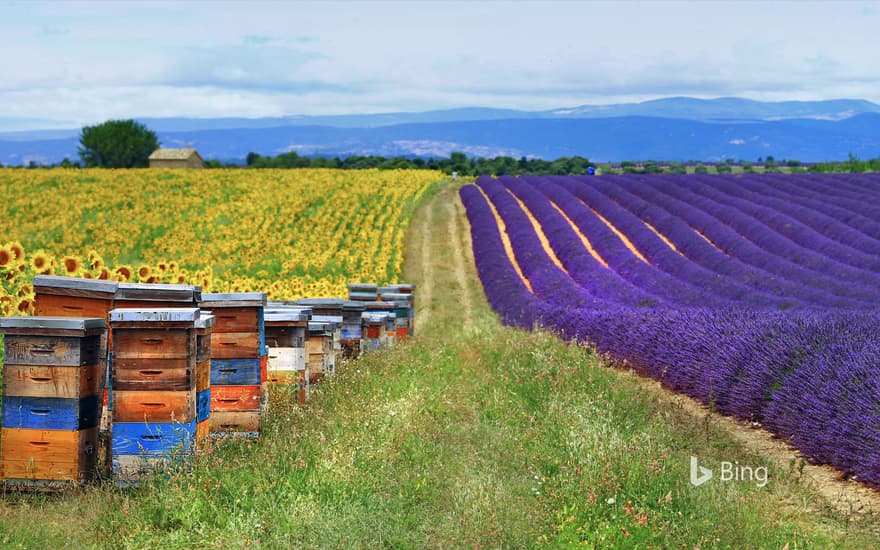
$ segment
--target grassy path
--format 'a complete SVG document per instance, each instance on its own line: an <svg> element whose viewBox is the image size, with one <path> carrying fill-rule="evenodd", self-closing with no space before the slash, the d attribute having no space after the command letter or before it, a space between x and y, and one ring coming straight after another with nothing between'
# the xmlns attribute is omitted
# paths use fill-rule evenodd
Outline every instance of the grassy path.
<svg viewBox="0 0 880 550"><path fill-rule="evenodd" d="M125 491L106 486L60 497L13 496L0 503L0 547L216 548L363 547L523 547L581 541L589 547L694 548L868 548L878 537L876 516L839 511L806 485L797 465L779 467L738 442L722 424L697 415L683 402L629 373L608 369L591 353L542 333L526 333L501 327L486 303L473 265L467 221L452 186L437 187L417 211L406 242L406 279L417 283L418 339L341 367L335 379L320 384L307 408L294 407L282 388L273 389L273 407L260 442L228 441L198 461L192 472L157 477L140 489ZM713 480L697 488L687 482L691 454L713 467L723 460L770 468L768 485Z"/></svg>

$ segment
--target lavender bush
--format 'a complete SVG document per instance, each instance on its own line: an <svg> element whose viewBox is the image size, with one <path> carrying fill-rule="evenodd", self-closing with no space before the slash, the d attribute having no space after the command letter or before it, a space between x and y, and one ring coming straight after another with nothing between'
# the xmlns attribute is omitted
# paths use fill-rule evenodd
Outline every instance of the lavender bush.
<svg viewBox="0 0 880 550"><path fill-rule="evenodd" d="M469 217L478 272L489 301L505 324L526 328L543 325L566 338L583 342L678 391L691 396L725 414L755 422L795 445L808 460L832 464L848 475L880 488L880 206L880 177L871 174L769 175L735 176L665 176L479 178L476 185L462 187L461 196ZM531 287L526 286L506 251L490 201L505 226L516 262ZM623 233L647 261L638 258L599 216ZM545 251L528 215L536 221L552 252ZM607 267L589 253L577 232L585 236ZM649 223L675 247L675 251L645 224Z"/></svg>

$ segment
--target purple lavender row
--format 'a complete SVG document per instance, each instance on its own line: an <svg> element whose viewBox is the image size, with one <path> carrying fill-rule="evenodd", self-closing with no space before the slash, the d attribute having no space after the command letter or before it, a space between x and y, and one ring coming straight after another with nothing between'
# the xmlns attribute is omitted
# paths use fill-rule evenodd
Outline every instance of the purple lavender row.
<svg viewBox="0 0 880 550"><path fill-rule="evenodd" d="M641 371L663 381L668 386L715 405L718 410L763 423L770 430L796 444L808 458L830 463L866 482L880 486L880 432L876 423L880 413L880 373L876 367L880 359L880 336L876 320L880 312L776 312L764 310L637 308L612 305L604 308L577 309L535 301L519 280L508 260L492 214L479 191L469 195L465 188L462 192L472 224L472 232L478 268L491 303L508 323L526 327L536 320L568 337L591 341L601 350L628 361ZM489 287L503 285L505 280L514 281L511 287L498 292ZM482 202L482 217L475 205Z"/></svg>
<svg viewBox="0 0 880 550"><path fill-rule="evenodd" d="M500 316L503 323L510 326L516 326L531 329L534 323L535 308L537 301L527 288L509 260L503 244L495 218L483 195L472 184L461 188L460 193L471 227L471 234L477 270L489 303Z"/></svg>
<svg viewBox="0 0 880 550"><path fill-rule="evenodd" d="M772 272L778 276L829 291L838 296L871 302L876 299L876 287L864 285L859 281L841 281L838 274L817 272L792 261L788 258L772 254L742 236L733 229L714 216L702 210L696 205L658 191L652 186L644 183L644 179L638 179L639 184L627 186L628 190L639 197L662 208L671 214L683 220L690 226L704 235L725 252L757 268Z"/></svg>
<svg viewBox="0 0 880 550"><path fill-rule="evenodd" d="M657 181L649 181L649 185L661 192L684 201L693 207L701 210L730 226L742 237L773 255L789 260L808 269L821 273L833 273L835 277L855 282L880 285L880 274L868 269L858 268L843 264L820 253L800 246L779 234L754 217L741 212L735 207L741 205L740 201L730 200L725 203L703 196L690 189L686 183L661 176Z"/></svg>
<svg viewBox="0 0 880 550"><path fill-rule="evenodd" d="M735 256L729 256L721 252L701 238L682 220L632 194L616 182L619 178L594 178L595 182L590 182L591 186L608 197L640 219L649 223L668 239L687 259L727 278L780 297L793 299L786 303L786 307L795 307L797 299L815 306L856 308L864 306L861 301L836 296L822 288L810 286L779 276L775 273L743 262ZM777 273L786 274L786 269L780 268Z"/></svg>
<svg viewBox="0 0 880 550"><path fill-rule="evenodd" d="M625 210L590 185L583 185L570 178L562 177L557 180L561 186L590 206L630 239L634 246L656 267L673 277L686 282L716 296L732 302L748 304L754 307L764 308L771 307L775 308L791 306L791 297L779 297L745 286L730 278L721 278L717 274L677 254L654 233L649 230L643 221Z"/></svg>
<svg viewBox="0 0 880 550"><path fill-rule="evenodd" d="M732 301L675 278L651 265L639 260L606 225L596 214L558 183L560 179L542 180L541 192L562 209L584 235L588 237L597 253L620 275L634 285L644 291L661 298L664 302L692 307L712 306L717 307L725 307L733 305Z"/></svg>
<svg viewBox="0 0 880 550"><path fill-rule="evenodd" d="M822 314L744 310L675 309L643 310L620 308L603 311L541 306L541 316L545 326L596 345L598 351L622 359L642 373L658 380L668 387L706 403L723 413L762 424L766 429L796 445L807 458L831 464L873 486L880 486L880 371L875 367L880 357L880 330L875 322L879 311L867 313L826 312Z"/></svg>
<svg viewBox="0 0 880 550"><path fill-rule="evenodd" d="M737 185L752 194L750 198L754 201L760 198L762 203L775 208L783 208L799 220L838 242L854 245L864 251L880 254L880 223L863 216L829 203L826 198L811 192L796 184L789 186L793 181L791 177L778 181L773 181L763 178L746 178L734 180L725 177L725 182L715 187L721 191L727 192L728 185Z"/></svg>
<svg viewBox="0 0 880 550"><path fill-rule="evenodd" d="M490 199L504 222L516 259L524 275L528 278L537 297L545 301L556 304L568 304L581 307L607 307L611 302L597 298L582 288L553 262L544 250L529 220L518 204L502 184L492 178L480 177L476 184Z"/></svg>
<svg viewBox="0 0 880 550"><path fill-rule="evenodd" d="M556 255L575 282L595 297L621 304L646 306L659 303L661 299L638 288L619 276L615 271L602 265L591 255L585 252L583 244L571 226L543 195L515 178L502 177L498 180L516 194L530 211L540 225Z"/></svg>
<svg viewBox="0 0 880 550"><path fill-rule="evenodd" d="M686 184L687 189L719 204L723 204L727 209L734 208L745 216L755 220L762 225L752 224L759 232L766 227L775 234L788 241L803 250L820 254L833 261L877 274L880 270L880 258L875 254L868 254L849 245L833 240L827 235L819 232L787 213L791 208L791 204L782 204L783 210L768 207L772 199L765 197L757 197L764 204L758 204L740 187L723 192L716 187L724 182L724 178L704 180L698 176ZM880 243L872 242L875 246Z"/></svg>
<svg viewBox="0 0 880 550"><path fill-rule="evenodd" d="M823 195L823 200L869 218L875 221L880 221L880 208L877 204L880 200L870 179L860 178L852 181L859 183L852 187L847 184L844 175L821 174L813 178L797 177L798 185L817 192Z"/></svg>

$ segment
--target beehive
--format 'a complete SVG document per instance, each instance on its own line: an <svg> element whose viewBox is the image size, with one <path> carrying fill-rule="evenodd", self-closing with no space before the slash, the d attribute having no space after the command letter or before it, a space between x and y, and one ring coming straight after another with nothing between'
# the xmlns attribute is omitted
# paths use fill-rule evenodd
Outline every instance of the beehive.
<svg viewBox="0 0 880 550"><path fill-rule="evenodd" d="M266 352L264 311L267 301L265 293L216 293L202 295L201 306L216 317L211 343L211 431L218 434L233 435L258 436L267 393L268 365Z"/></svg>
<svg viewBox="0 0 880 550"><path fill-rule="evenodd" d="M375 301L373 302L365 302L365 311L369 312L385 314L385 329L379 345L382 347L389 347L394 345L396 336L396 314L398 307L396 302L388 301Z"/></svg>
<svg viewBox="0 0 880 550"><path fill-rule="evenodd" d="M360 342L362 334L362 321L361 316L365 308L363 302L355 301L346 301L343 305L342 311L343 323L341 333L341 342L344 356L349 357L356 357L360 351Z"/></svg>
<svg viewBox="0 0 880 550"><path fill-rule="evenodd" d="M349 301L376 301L378 298L378 285L371 283L350 283L347 285L349 292Z"/></svg>
<svg viewBox="0 0 880 550"><path fill-rule="evenodd" d="M333 323L313 321L309 321L306 345L306 358L309 371L309 382L313 383L332 373L331 359L333 334L334 328Z"/></svg>
<svg viewBox="0 0 880 550"><path fill-rule="evenodd" d="M297 398L299 404L304 405L309 396L309 374L305 354L306 334L311 313L311 309L296 309L287 307L272 309L267 309L265 316L267 346L269 346L268 371L269 382L294 384L298 385Z"/></svg>
<svg viewBox="0 0 880 550"><path fill-rule="evenodd" d="M412 312L411 304L412 294L384 291L380 293L383 302L391 302L395 304L395 337L401 339L407 338L412 325L410 316Z"/></svg>
<svg viewBox="0 0 880 550"><path fill-rule="evenodd" d="M387 312L371 311L365 311L362 315L362 327L361 351L365 353L377 350L387 345L386 331L387 321L391 317Z"/></svg>
<svg viewBox="0 0 880 550"><path fill-rule="evenodd" d="M199 446L195 436L199 419L207 415L207 404L203 399L211 393L197 390L205 384L204 372L199 373L197 337L200 314L199 308L116 308L109 313L114 340L114 358L112 366L112 376L114 387L111 446L113 474L116 481L127 482L138 479L154 468L170 463L185 463Z"/></svg>
<svg viewBox="0 0 880 550"><path fill-rule="evenodd" d="M35 315L40 316L54 316L88 318L101 318L105 320L102 346L106 351L99 361L102 374L103 397L102 401L104 410L100 427L103 433L109 427L109 416L106 411L109 402L110 372L110 363L112 359L112 340L109 328L109 311L114 308L115 297L119 283L113 281L46 275L36 275L33 280L35 299Z"/></svg>
<svg viewBox="0 0 880 550"><path fill-rule="evenodd" d="M2 430L0 445L0 476L7 486L34 489L58 489L92 480L96 475L98 425L101 412L101 395L104 378L101 359L107 353L101 345L106 331L104 318L37 316L0 318L0 333L5 335L3 375Z"/></svg>
<svg viewBox="0 0 880 550"><path fill-rule="evenodd" d="M334 374L338 365L339 359L342 355L342 335L343 317L334 315L313 315L311 319L314 322L325 323L326 329L330 334L330 339L329 354L327 359L328 371L329 374Z"/></svg>
<svg viewBox="0 0 880 550"><path fill-rule="evenodd" d="M415 332L416 304L416 285L409 283L399 283L386 286L383 290L386 292L404 294L409 296L409 312L408 316L409 320L408 329L408 336L414 336Z"/></svg>

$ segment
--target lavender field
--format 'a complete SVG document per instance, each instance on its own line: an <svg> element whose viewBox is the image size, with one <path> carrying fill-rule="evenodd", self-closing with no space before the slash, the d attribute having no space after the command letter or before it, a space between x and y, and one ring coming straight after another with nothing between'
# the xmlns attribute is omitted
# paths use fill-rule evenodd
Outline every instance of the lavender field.
<svg viewBox="0 0 880 550"><path fill-rule="evenodd" d="M471 225L474 256L487 298L505 324L527 328L542 326L591 345L599 351L723 413L758 424L797 447L808 460L833 465L850 477L880 488L880 174L766 175L727 176L483 177L460 191Z"/></svg>

